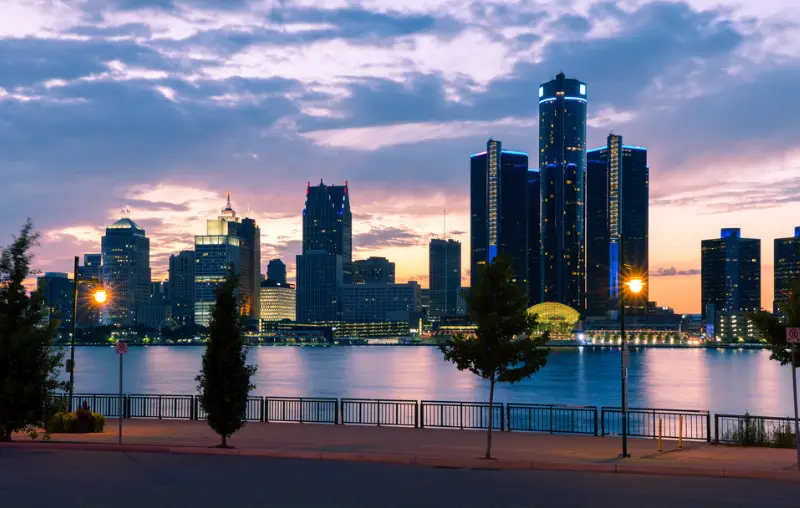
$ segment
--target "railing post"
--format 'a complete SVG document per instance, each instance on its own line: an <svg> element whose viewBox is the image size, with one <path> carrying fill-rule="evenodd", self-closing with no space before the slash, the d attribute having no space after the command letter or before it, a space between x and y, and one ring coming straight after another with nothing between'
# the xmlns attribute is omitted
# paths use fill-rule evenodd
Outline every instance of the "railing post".
<svg viewBox="0 0 800 508"><path fill-rule="evenodd" d="M500 409L500 414L501 428L500 430L501 432L505 430L505 421L504 416L505 414L503 410L503 406L501 402Z"/></svg>
<svg viewBox="0 0 800 508"><path fill-rule="evenodd" d="M299 423L303 424L303 398L299 398Z"/></svg>
<svg viewBox="0 0 800 508"><path fill-rule="evenodd" d="M656 414L654 410L652 414L653 418L653 427L654 433L653 431L654 437L655 440L655 430ZM630 426L629 429L630 431Z"/></svg>
<svg viewBox="0 0 800 508"><path fill-rule="evenodd" d="M553 412L553 408L552 404L549 408L549 433L553 434L553 428L554 418Z"/></svg>
<svg viewBox="0 0 800 508"><path fill-rule="evenodd" d="M510 415L511 408L510 404L506 406L506 410L507 430L509 432L511 432L512 428L511 421L511 413Z"/></svg>
<svg viewBox="0 0 800 508"><path fill-rule="evenodd" d="M601 406L600 420L601 432L601 436L605 436L605 408Z"/></svg>
<svg viewBox="0 0 800 508"><path fill-rule="evenodd" d="M415 402L414 409L414 427L417 428L419 427L419 405L416 400Z"/></svg>
<svg viewBox="0 0 800 508"><path fill-rule="evenodd" d="M424 401L420 401L419 405L418 414L419 428L424 428L425 418L424 405Z"/></svg>
<svg viewBox="0 0 800 508"><path fill-rule="evenodd" d="M706 426L707 438L706 440L709 444L711 441L711 429L710 416L710 412L705 415L706 419ZM716 436L716 431L717 421L716 414L715 416L715 434Z"/></svg>
<svg viewBox="0 0 800 508"><path fill-rule="evenodd" d="M266 401L265 397L261 397L260 399L259 416L259 421L261 422L265 422L266 416L265 414L266 410Z"/></svg>
<svg viewBox="0 0 800 508"><path fill-rule="evenodd" d="M158 409L158 419L160 419L162 418L161 411L161 404L162 396L160 395L158 395L157 403Z"/></svg>
<svg viewBox="0 0 800 508"><path fill-rule="evenodd" d="M343 420L344 416L343 405L344 401L341 400L334 403L334 424L344 424ZM340 403L341 405L341 414L340 411Z"/></svg>
<svg viewBox="0 0 800 508"><path fill-rule="evenodd" d="M715 430L714 435L715 435L714 440L715 444L719 444L719 415L715 413L714 418L714 426ZM710 436L709 434L709 438L710 440Z"/></svg>
<svg viewBox="0 0 800 508"><path fill-rule="evenodd" d="M192 396L190 404L190 420L195 420L196 412L196 397Z"/></svg>
<svg viewBox="0 0 800 508"><path fill-rule="evenodd" d="M593 430L594 436L598 436L598 416L597 407L593 408L593 424L594 422Z"/></svg>

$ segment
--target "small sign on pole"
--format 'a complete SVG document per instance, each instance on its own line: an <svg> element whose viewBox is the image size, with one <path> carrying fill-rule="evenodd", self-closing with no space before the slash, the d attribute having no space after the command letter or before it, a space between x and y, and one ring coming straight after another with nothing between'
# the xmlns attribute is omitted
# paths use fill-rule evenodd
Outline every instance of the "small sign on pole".
<svg viewBox="0 0 800 508"><path fill-rule="evenodd" d="M119 400L118 405L119 409L118 414L119 431L118 436L118 444L122 444L122 425L124 414L123 382L123 357L127 352L128 348L126 343L118 340L115 344L115 350L119 357Z"/></svg>
<svg viewBox="0 0 800 508"><path fill-rule="evenodd" d="M786 340L788 344L800 344L800 327L786 327Z"/></svg>

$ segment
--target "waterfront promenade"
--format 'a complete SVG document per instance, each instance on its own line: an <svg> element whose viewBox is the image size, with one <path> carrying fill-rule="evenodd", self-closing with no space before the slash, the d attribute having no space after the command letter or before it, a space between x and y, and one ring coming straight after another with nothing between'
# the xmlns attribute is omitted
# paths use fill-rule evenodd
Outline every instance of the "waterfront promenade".
<svg viewBox="0 0 800 508"><path fill-rule="evenodd" d="M663 441L663 452L657 452L657 441L652 439L628 439L631 459L619 460L620 438L604 437L497 432L493 434L493 461L482 460L486 439L485 431L470 431L324 425L250 423L228 441L237 449L223 450L210 447L218 443L220 438L202 421L124 420L124 446L117 447L117 420L108 418L104 434L53 434L50 442L34 441L22 434L14 436L15 442L0 447L89 449L156 453L229 455L392 463L451 468L484 469L526 469L692 476L779 479L800 482L800 474L796 467L796 451L789 449L754 448L683 441L683 449L678 450L676 441Z"/></svg>

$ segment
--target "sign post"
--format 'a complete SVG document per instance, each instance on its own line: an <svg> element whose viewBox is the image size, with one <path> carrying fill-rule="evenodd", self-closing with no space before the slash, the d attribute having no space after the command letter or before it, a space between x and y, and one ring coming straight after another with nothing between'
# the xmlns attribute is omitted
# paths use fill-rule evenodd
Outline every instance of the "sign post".
<svg viewBox="0 0 800 508"><path fill-rule="evenodd" d="M122 430L124 413L123 390L123 358L127 351L127 344L118 340L115 344L115 350L119 357L119 412L118 410L119 416L118 421L119 423L118 444L122 444Z"/></svg>
<svg viewBox="0 0 800 508"><path fill-rule="evenodd" d="M798 408L797 377L796 372L798 349L800 346L800 327L786 327L786 342L791 347L792 355L792 383L794 403L794 416L795 432L798 466L800 471L800 424L798 421Z"/></svg>

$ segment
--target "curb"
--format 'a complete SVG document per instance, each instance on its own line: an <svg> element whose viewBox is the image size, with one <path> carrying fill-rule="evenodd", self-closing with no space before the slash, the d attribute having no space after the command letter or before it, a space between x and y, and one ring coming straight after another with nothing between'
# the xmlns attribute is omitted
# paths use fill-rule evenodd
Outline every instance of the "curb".
<svg viewBox="0 0 800 508"><path fill-rule="evenodd" d="M0 451L4 448L67 450L190 455L211 455L358 462L381 463L424 466L434 468L484 470L522 470L630 474L665 476L733 478L745 479L776 480L800 483L800 472L780 470L760 470L733 468L647 465L639 464L616 464L581 462L549 462L503 459L489 461L477 458L455 458L402 455L389 455L270 449L227 449L184 446L171 446L70 442L12 442L0 444Z"/></svg>

